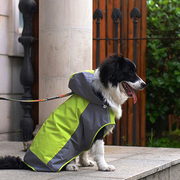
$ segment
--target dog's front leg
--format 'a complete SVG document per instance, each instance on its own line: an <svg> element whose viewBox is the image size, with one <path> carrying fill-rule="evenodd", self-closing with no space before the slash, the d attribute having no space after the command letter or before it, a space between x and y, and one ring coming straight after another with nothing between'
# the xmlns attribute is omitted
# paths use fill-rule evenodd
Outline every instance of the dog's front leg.
<svg viewBox="0 0 180 180"><path fill-rule="evenodd" d="M84 151L81 155L80 153L79 159L79 163L84 167L90 167L94 166L94 162L90 160L89 161L88 155L88 151L85 152Z"/></svg>
<svg viewBox="0 0 180 180"><path fill-rule="evenodd" d="M115 169L116 168L112 165L108 165L105 160L104 155L104 144L103 140L98 140L100 139L96 140L92 147L91 151L92 155L92 156L96 162L98 167L98 170L103 171L114 171Z"/></svg>

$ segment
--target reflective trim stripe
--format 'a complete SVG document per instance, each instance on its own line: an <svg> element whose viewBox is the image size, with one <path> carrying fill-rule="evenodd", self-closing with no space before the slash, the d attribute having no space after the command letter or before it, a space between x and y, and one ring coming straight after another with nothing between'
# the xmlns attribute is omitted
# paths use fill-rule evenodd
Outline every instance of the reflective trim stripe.
<svg viewBox="0 0 180 180"><path fill-rule="evenodd" d="M37 171L35 169L26 163L24 162L26 165L34 171Z"/></svg>

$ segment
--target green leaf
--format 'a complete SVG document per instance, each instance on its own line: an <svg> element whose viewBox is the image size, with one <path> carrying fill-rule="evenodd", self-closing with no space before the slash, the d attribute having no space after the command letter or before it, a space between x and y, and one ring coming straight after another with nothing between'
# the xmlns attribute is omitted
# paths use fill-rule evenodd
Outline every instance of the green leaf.
<svg viewBox="0 0 180 180"><path fill-rule="evenodd" d="M168 79L169 78L168 73L164 72L166 73L163 73L163 77L164 79Z"/></svg>
<svg viewBox="0 0 180 180"><path fill-rule="evenodd" d="M158 80L159 85L163 85L164 84L164 80L165 79L161 78L156 79Z"/></svg>
<svg viewBox="0 0 180 180"><path fill-rule="evenodd" d="M150 119L151 123L155 123L155 118L152 116L150 116Z"/></svg>
<svg viewBox="0 0 180 180"><path fill-rule="evenodd" d="M178 75L177 80L180 84L180 76L179 77Z"/></svg>
<svg viewBox="0 0 180 180"><path fill-rule="evenodd" d="M173 93L175 92L173 87L171 86L170 85L169 90L172 94Z"/></svg>
<svg viewBox="0 0 180 180"><path fill-rule="evenodd" d="M175 70L174 73L176 75L180 75L180 71Z"/></svg>

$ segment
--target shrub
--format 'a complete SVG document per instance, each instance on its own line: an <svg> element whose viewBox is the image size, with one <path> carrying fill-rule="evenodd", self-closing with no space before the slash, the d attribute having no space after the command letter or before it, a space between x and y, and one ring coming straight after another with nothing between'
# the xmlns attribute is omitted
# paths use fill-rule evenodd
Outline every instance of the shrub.
<svg viewBox="0 0 180 180"><path fill-rule="evenodd" d="M178 117L180 114L180 39L171 39L171 37L180 37L180 0L147 0L147 37L157 37L155 38L169 37L169 39L156 39L147 41L146 72L147 83L146 94L146 114L147 122L156 123L158 120L159 124L167 123L169 113L170 114L176 114ZM156 128L155 131L159 131Z"/></svg>

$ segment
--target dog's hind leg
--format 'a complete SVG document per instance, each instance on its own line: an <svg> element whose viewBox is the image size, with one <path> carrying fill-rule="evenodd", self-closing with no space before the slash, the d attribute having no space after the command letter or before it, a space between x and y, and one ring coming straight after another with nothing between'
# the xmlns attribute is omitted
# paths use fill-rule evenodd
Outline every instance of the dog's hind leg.
<svg viewBox="0 0 180 180"><path fill-rule="evenodd" d="M85 152L84 151L81 155L80 153L79 159L79 163L84 167L90 167L94 166L94 162L88 159L88 151Z"/></svg>
<svg viewBox="0 0 180 180"><path fill-rule="evenodd" d="M101 140L99 139L97 140L96 140L92 147L91 152L93 157L97 164L98 168L98 170L103 171L114 171L115 169L116 168L112 165L108 165L105 160L104 155L104 143L102 139Z"/></svg>
<svg viewBox="0 0 180 180"><path fill-rule="evenodd" d="M68 171L77 171L79 168L75 161L76 160L72 160L69 164L66 165L65 170Z"/></svg>

